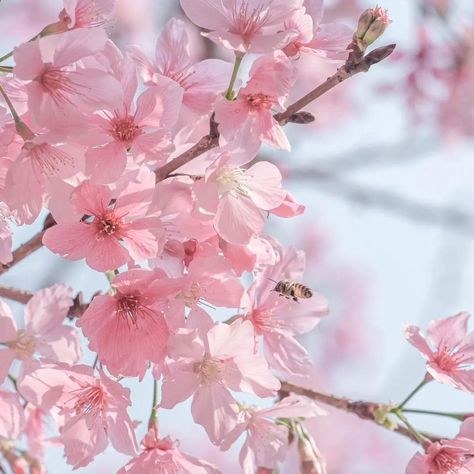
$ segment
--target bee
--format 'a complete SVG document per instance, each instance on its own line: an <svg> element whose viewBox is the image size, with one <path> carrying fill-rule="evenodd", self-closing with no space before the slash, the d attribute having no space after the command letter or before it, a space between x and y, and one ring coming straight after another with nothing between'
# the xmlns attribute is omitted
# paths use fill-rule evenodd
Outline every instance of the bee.
<svg viewBox="0 0 474 474"><path fill-rule="evenodd" d="M292 299L297 302L299 298L307 299L313 297L313 291L308 287L300 283L287 280L282 280L280 281L270 280L277 284L272 291L278 292L280 296L283 296L288 299Z"/></svg>

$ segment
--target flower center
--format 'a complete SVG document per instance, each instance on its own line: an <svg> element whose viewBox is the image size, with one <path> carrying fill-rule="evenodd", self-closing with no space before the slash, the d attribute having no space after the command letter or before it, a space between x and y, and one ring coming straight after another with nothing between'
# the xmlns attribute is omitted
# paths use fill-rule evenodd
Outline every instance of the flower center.
<svg viewBox="0 0 474 474"><path fill-rule="evenodd" d="M17 334L17 338L14 340L7 343L8 346L16 352L17 358L22 359L30 358L34 354L37 344L36 338L28 334L23 330L19 330Z"/></svg>
<svg viewBox="0 0 474 474"><path fill-rule="evenodd" d="M135 124L134 117L130 115L126 115L125 117L121 117L115 116L110 120L111 128L111 134L117 141L122 142L128 147L132 144L133 140L138 136L142 134L141 126Z"/></svg>
<svg viewBox="0 0 474 474"><path fill-rule="evenodd" d="M274 329L280 326L277 320L272 317L272 310L257 310L252 311L250 316L257 334L260 334L268 329Z"/></svg>
<svg viewBox="0 0 474 474"><path fill-rule="evenodd" d="M127 321L131 321L132 324L135 325L137 324L138 314L137 316L138 310L141 306L138 296L128 295L119 299L118 303L117 314L122 317Z"/></svg>
<svg viewBox="0 0 474 474"><path fill-rule="evenodd" d="M440 368L445 371L450 371L454 369L459 368L460 362L456 356L452 354L446 349L442 349L435 354L435 361Z"/></svg>
<svg viewBox="0 0 474 474"><path fill-rule="evenodd" d="M183 300L186 305L191 308L195 306L199 301L201 297L201 288L198 282L192 282L192 283L187 290L182 292L180 296Z"/></svg>
<svg viewBox="0 0 474 474"><path fill-rule="evenodd" d="M257 93L253 94L247 94L246 99L247 103L251 109L256 110L260 110L264 109L266 110L271 109L275 102L272 96L267 95L262 93Z"/></svg>
<svg viewBox="0 0 474 474"><path fill-rule="evenodd" d="M98 385L88 385L83 388L75 392L77 400L74 405L74 409L77 415L91 415L92 417L96 417L100 416L104 407L107 402L107 398L101 387Z"/></svg>
<svg viewBox="0 0 474 474"><path fill-rule="evenodd" d="M56 147L45 143L37 145L30 142L26 142L24 148L28 153L32 161L40 168L41 172L47 175L54 175L61 171L66 166L73 166L74 162L73 158Z"/></svg>
<svg viewBox="0 0 474 474"><path fill-rule="evenodd" d="M98 236L103 237L112 235L119 231L122 222L121 218L116 215L113 210L108 210L110 211L105 211L103 215L98 217L95 221L98 229Z"/></svg>
<svg viewBox="0 0 474 474"><path fill-rule="evenodd" d="M219 173L217 177L218 191L220 195L230 192L235 195L239 194L241 195L248 196L249 194L248 187L246 186L247 176L245 173L245 171L240 168L236 168L224 167Z"/></svg>
<svg viewBox="0 0 474 474"><path fill-rule="evenodd" d="M79 89L80 85L75 83L72 79L75 71L66 71L55 67L50 64L47 64L41 76L37 78L37 79L45 90L58 105L66 103L72 103L68 95L79 95L80 93Z"/></svg>
<svg viewBox="0 0 474 474"><path fill-rule="evenodd" d="M216 358L209 357L205 357L202 362L199 362L194 365L194 371L199 374L201 379L201 383L208 384L214 383L218 383L222 381L225 369L225 365L223 361Z"/></svg>
<svg viewBox="0 0 474 474"><path fill-rule="evenodd" d="M465 463L466 459L464 455L461 455L452 453L448 453L445 451L440 451L434 459L434 463L438 469L440 474L452 474L456 473L458 469L462 467Z"/></svg>
<svg viewBox="0 0 474 474"><path fill-rule="evenodd" d="M267 4L262 3L252 9L249 9L248 0L243 0L239 9L236 1L232 15L232 28L228 31L241 35L248 43L252 36L258 32L263 27L264 27L270 16L270 11Z"/></svg>

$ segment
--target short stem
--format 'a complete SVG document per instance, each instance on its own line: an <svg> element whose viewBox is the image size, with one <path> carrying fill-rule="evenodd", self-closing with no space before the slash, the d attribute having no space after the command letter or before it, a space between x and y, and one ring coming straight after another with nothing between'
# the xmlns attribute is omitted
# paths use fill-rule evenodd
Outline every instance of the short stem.
<svg viewBox="0 0 474 474"><path fill-rule="evenodd" d="M424 378L420 383L420 384L416 386L414 390L395 408L400 409L402 409L415 394L425 385L430 381L425 379L427 378Z"/></svg>
<svg viewBox="0 0 474 474"><path fill-rule="evenodd" d="M244 54L242 53L236 52L235 55L234 67L233 68L232 74L228 88L226 92L225 96L228 100L232 100L234 96L233 94L233 90L238 73Z"/></svg>
<svg viewBox="0 0 474 474"><path fill-rule="evenodd" d="M13 67L9 66L0 66L0 72L11 73L13 72Z"/></svg>
<svg viewBox="0 0 474 474"><path fill-rule="evenodd" d="M156 425L158 418L157 413L156 406L158 402L158 383L156 379L154 379L153 386L153 395L151 412L149 420L148 428L150 429L154 427L156 427Z"/></svg>
<svg viewBox="0 0 474 474"><path fill-rule="evenodd" d="M13 51L10 52L1 57L0 58L0 62L2 62L11 57L12 55L13 57Z"/></svg>
<svg viewBox="0 0 474 474"><path fill-rule="evenodd" d="M417 441L421 444L425 443L428 439L421 434L412 426L408 420L403 414L401 410L399 410L394 412L395 415L404 423L407 428L413 435Z"/></svg>
<svg viewBox="0 0 474 474"><path fill-rule="evenodd" d="M14 386L15 389L17 389L17 381L15 377L9 374L7 376L10 381L11 381Z"/></svg>
<svg viewBox="0 0 474 474"><path fill-rule="evenodd" d="M15 123L21 123L21 120L13 105L8 96L4 90L2 86L0 86L0 93L3 97L14 119Z"/></svg>
<svg viewBox="0 0 474 474"><path fill-rule="evenodd" d="M412 409L402 409L404 413L424 414L440 416L452 418L457 420L462 421L466 418L467 414L458 413L454 413L435 411L430 410Z"/></svg>

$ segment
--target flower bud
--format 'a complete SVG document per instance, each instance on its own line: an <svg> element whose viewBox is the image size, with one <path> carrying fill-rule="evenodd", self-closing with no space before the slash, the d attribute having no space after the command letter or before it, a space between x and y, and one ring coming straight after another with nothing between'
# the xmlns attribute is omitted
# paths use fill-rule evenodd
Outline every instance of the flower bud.
<svg viewBox="0 0 474 474"><path fill-rule="evenodd" d="M365 10L360 17L355 35L355 37L361 50L364 50L384 33L385 29L391 21L388 16L387 11L378 6L374 8Z"/></svg>

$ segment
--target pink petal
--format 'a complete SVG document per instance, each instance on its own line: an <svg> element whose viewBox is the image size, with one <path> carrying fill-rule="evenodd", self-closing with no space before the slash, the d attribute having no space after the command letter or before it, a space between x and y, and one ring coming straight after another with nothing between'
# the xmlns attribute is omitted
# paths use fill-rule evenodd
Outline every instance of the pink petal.
<svg viewBox="0 0 474 474"><path fill-rule="evenodd" d="M211 30L218 30L227 27L229 23L226 16L226 11L224 10L223 3L219 0L180 0L180 4L186 15L193 23L203 28Z"/></svg>
<svg viewBox="0 0 474 474"><path fill-rule="evenodd" d="M169 73L179 73L190 66L189 40L184 21L172 17L166 24L156 43L155 52L155 57L156 65L160 73L169 77Z"/></svg>
<svg viewBox="0 0 474 474"><path fill-rule="evenodd" d="M104 49L105 44L108 40L105 30L97 28L89 28L87 29L79 29L63 33L59 36L59 40L54 52L54 65L57 67L62 67L75 62L83 58L94 54Z"/></svg>
<svg viewBox="0 0 474 474"><path fill-rule="evenodd" d="M264 346L265 356L270 366L275 369L281 371L294 375L305 376L309 375L312 367L312 363L308 353L304 347L293 337L289 335L275 331L275 332L264 334Z"/></svg>
<svg viewBox="0 0 474 474"><path fill-rule="evenodd" d="M268 162L258 162L249 168L246 173L251 179L246 184L250 191L249 196L260 209L267 210L273 209L280 205L285 197L286 193L281 186L282 177L280 172L276 166Z"/></svg>
<svg viewBox="0 0 474 474"><path fill-rule="evenodd" d="M215 218L215 226L216 230L221 237L229 242L237 244L244 244L248 243L251 237L262 232L265 221L260 211L250 199L244 196L233 197L229 192L221 198Z"/></svg>
<svg viewBox="0 0 474 474"><path fill-rule="evenodd" d="M45 289L39 290L28 302L25 307L24 318L25 316L25 327L31 333L37 335L43 335L54 330L62 325L70 307L73 303L71 296L71 288L57 284Z"/></svg>
<svg viewBox="0 0 474 474"><path fill-rule="evenodd" d="M443 319L434 320L429 323L427 331L427 335L436 347L442 347L453 348L461 345L467 332L467 323L470 316L468 312L461 312L454 316Z"/></svg>
<svg viewBox="0 0 474 474"><path fill-rule="evenodd" d="M427 360L432 359L433 353L427 343L425 338L421 335L419 327L415 326L405 326L404 331L404 335L408 342L411 344L422 353Z"/></svg>
<svg viewBox="0 0 474 474"><path fill-rule="evenodd" d="M12 393L0 390L0 437L15 440L21 436L25 421L24 414L24 410L20 402L20 398L16 393Z"/></svg>
<svg viewBox="0 0 474 474"><path fill-rule="evenodd" d="M85 163L86 167L85 170L86 174L90 176L92 181L99 183L113 183L119 178L125 169L127 160L125 147L120 143L112 142L103 147L97 148L89 148L85 155L86 162Z"/></svg>
<svg viewBox="0 0 474 474"><path fill-rule="evenodd" d="M14 319L13 314L10 308L4 301L0 300L0 342L4 343L12 340L16 339L17 335L17 328L16 323Z"/></svg>
<svg viewBox="0 0 474 474"><path fill-rule="evenodd" d="M43 244L54 253L58 254L71 260L79 260L85 257L91 250L95 240L95 232L92 226L82 223L70 223L58 224L48 229L43 236Z"/></svg>
<svg viewBox="0 0 474 474"><path fill-rule="evenodd" d="M163 380L162 391L162 398L160 404L163 408L171 409L177 404L191 397L198 388L199 384L198 374L191 370L183 370L180 368L170 374L166 374Z"/></svg>
<svg viewBox="0 0 474 474"><path fill-rule="evenodd" d="M217 444L232 430L236 423L236 417L238 410L237 404L227 389L218 384L213 384L209 385L203 385L198 388L193 398L191 409L194 421L204 427L211 442Z"/></svg>

